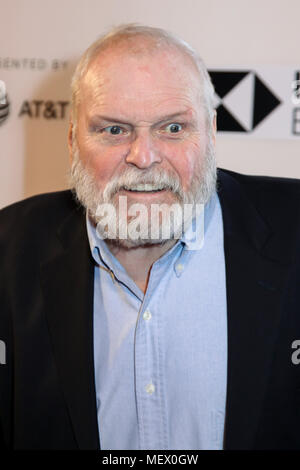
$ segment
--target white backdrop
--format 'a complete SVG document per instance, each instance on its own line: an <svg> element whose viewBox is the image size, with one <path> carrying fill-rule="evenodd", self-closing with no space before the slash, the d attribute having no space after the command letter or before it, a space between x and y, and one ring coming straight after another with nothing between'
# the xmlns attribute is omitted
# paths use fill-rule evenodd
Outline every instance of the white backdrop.
<svg viewBox="0 0 300 470"><path fill-rule="evenodd" d="M137 22L168 29L185 39L199 51L209 68L240 68L296 66L300 69L299 32L300 0L150 0L0 0L0 79L6 83L10 110L8 118L0 126L0 207L34 194L66 188L68 157L66 139L68 116L69 81L79 56L91 42L110 27L120 23ZM219 166L246 173L284 176L300 178L300 140L251 138L239 134L218 136L217 153Z"/></svg>

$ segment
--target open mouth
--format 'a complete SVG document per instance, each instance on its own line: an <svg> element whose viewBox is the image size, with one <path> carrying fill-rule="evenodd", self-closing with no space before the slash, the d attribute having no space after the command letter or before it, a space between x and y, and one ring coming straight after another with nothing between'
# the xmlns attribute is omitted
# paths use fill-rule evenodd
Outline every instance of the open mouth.
<svg viewBox="0 0 300 470"><path fill-rule="evenodd" d="M161 192L170 188L161 185L147 184L136 184L138 185L127 187L129 186L124 186L120 189L123 190L128 191L136 193L154 193Z"/></svg>

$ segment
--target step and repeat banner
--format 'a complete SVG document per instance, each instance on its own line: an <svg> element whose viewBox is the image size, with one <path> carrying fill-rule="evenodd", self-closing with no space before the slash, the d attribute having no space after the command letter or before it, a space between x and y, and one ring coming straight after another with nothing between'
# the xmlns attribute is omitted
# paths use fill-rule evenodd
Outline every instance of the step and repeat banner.
<svg viewBox="0 0 300 470"><path fill-rule="evenodd" d="M69 163L67 147L67 136L70 102L70 80L79 57L88 45L111 26L122 23L135 22L166 28L189 42L204 56L216 90L215 103L218 119L218 157L220 166L245 173L300 177L300 56L293 54L293 60L281 60L285 53L282 49L277 60L270 64L269 51L273 44L261 41L261 48L265 48L265 64L262 59L262 52L258 49L259 63L255 64L253 50L251 60L247 59L247 51L254 40L250 33L239 40L235 55L229 44L236 19L232 19L232 27L224 22L224 12L217 10L225 3L216 0L199 2L190 0L185 7L179 0L159 2L154 1L153 6L160 4L160 8L153 8L150 13L148 2L129 0L125 3L114 0L107 2L88 0L84 3L77 0L68 0L45 2L13 0L1 0L0 57L0 207L34 194L66 188ZM204 14L214 30L214 38L204 42L209 30L197 27ZM283 13L288 12L288 0L272 19L280 22ZM228 9L236 12L241 2L230 0L226 4ZM263 2L253 2L246 7L259 10ZM286 54L292 41L291 36L286 35ZM228 41L228 63L226 66L226 41ZM300 4L292 2L297 8L300 16ZM170 22L170 8L174 12ZM290 17L297 16L295 9ZM240 53L244 46L245 57ZM267 9L263 11L267 19ZM266 38L270 32L266 28Z"/></svg>
<svg viewBox="0 0 300 470"><path fill-rule="evenodd" d="M300 134L300 70L296 67L282 68L269 66L268 68L258 67L254 70L227 69L209 70L210 75L215 88L215 106L218 118L218 127L219 135L225 133L241 133L253 137L281 138L282 139L299 138ZM68 114L69 101L67 99L54 101L50 100L34 99L30 100L23 100L16 110L16 116L20 118L27 117L31 119L44 118L48 120L56 119L64 120ZM30 63L32 68L44 69L47 62L43 59L14 59L8 58L0 58L0 69L18 69ZM7 93L5 81L0 80L0 125L8 119L10 112L10 100ZM68 65L67 60L61 63L57 60L52 60L51 69L65 69Z"/></svg>

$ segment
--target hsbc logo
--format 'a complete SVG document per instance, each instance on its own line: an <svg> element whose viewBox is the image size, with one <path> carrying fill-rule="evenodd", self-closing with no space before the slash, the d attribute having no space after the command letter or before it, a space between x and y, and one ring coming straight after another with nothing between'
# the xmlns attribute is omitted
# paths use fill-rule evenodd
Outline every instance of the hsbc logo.
<svg viewBox="0 0 300 470"><path fill-rule="evenodd" d="M6 93L6 87L4 82L0 80L0 126L6 120L9 114L9 105Z"/></svg>
<svg viewBox="0 0 300 470"><path fill-rule="evenodd" d="M215 106L217 113L218 130L225 132L237 132L250 133L281 105L281 100L272 89L258 74L253 71L228 71L210 70L209 72L215 88Z"/></svg>

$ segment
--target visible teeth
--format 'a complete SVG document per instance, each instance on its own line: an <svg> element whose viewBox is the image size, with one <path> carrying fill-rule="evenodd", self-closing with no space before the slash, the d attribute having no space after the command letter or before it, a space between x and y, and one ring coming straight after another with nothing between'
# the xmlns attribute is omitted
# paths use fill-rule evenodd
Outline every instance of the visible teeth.
<svg viewBox="0 0 300 470"><path fill-rule="evenodd" d="M136 191L149 192L153 191L157 191L161 190L165 188L166 187L162 185L152 184L136 184L138 185L128 187L126 186L123 187L127 190Z"/></svg>

